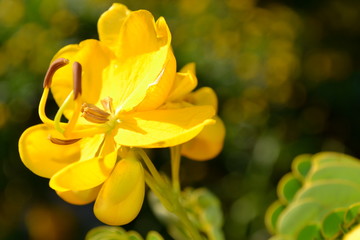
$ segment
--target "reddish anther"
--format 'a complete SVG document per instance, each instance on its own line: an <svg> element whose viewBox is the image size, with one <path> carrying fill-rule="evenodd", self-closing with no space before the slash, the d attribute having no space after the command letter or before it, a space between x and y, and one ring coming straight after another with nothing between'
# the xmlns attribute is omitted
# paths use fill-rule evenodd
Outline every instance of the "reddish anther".
<svg viewBox="0 0 360 240"><path fill-rule="evenodd" d="M82 139L78 138L80 139L62 139L54 138L50 136L49 135L49 140L53 143L59 145L69 145L74 143Z"/></svg>
<svg viewBox="0 0 360 240"><path fill-rule="evenodd" d="M74 62L73 67L73 85L74 99L75 101L80 94L81 96L82 90L81 82L82 78L82 67L80 63L76 62Z"/></svg>
<svg viewBox="0 0 360 240"><path fill-rule="evenodd" d="M44 79L43 85L44 89L45 87L50 88L51 86L52 79L55 72L62 67L68 64L69 62L69 60L64 58L60 58L53 61L48 69Z"/></svg>

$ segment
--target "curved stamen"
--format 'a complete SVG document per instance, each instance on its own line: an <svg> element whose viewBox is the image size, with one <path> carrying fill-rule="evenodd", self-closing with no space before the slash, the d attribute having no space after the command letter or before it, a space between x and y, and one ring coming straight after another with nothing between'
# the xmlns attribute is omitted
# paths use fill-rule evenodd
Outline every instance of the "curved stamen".
<svg viewBox="0 0 360 240"><path fill-rule="evenodd" d="M78 97L81 96L82 90L82 67L80 63L76 62L74 62L73 67L73 82L74 102L74 110L72 115L65 130L64 134L73 131L78 120L81 110L81 98Z"/></svg>
<svg viewBox="0 0 360 240"><path fill-rule="evenodd" d="M74 143L80 140L81 140L81 138L75 139L62 139L54 138L50 136L49 135L49 140L53 143L59 145L69 145Z"/></svg>
<svg viewBox="0 0 360 240"><path fill-rule="evenodd" d="M45 76L43 84L44 90L39 103L38 112L40 118L42 122L50 124L54 121L48 118L45 112L46 103L51 85L53 76L56 71L69 63L69 60L64 58L60 58L53 61L53 62L48 69L48 70Z"/></svg>
<svg viewBox="0 0 360 240"><path fill-rule="evenodd" d="M109 130L109 126L106 124L100 124L95 127L89 126L83 129L76 129L75 127L79 117L80 112L82 112L82 105L80 96L82 92L81 81L82 68L80 63L74 61L73 68L73 78L74 84L73 89L66 98L60 107L53 120L48 118L45 113L45 106L54 73L60 68L69 63L69 60L60 57L51 64L46 74L44 81L44 90L39 105L39 113L41 120L45 123L54 124L55 129L56 129L66 137L70 139L66 140L49 137L50 141L56 144L65 145L71 144L85 137L91 137L97 134L105 133ZM61 118L66 108L71 102L71 98L73 98L75 105L73 113L68 123L61 122ZM107 117L111 115L102 110L98 111L97 112L92 106L90 112L96 115L100 115L100 123L104 123L108 121ZM87 116L92 117L91 114Z"/></svg>
<svg viewBox="0 0 360 240"><path fill-rule="evenodd" d="M43 86L45 88L50 88L52 81L53 76L56 71L62 67L68 64L69 62L69 60L64 58L60 58L55 60L54 60L49 67L44 79Z"/></svg>
<svg viewBox="0 0 360 240"><path fill-rule="evenodd" d="M49 88L45 87L41 97L38 109L38 113L40 118L43 123L48 123L48 124L53 122L52 120L48 118L45 112L45 110L46 103L48 96L49 92Z"/></svg>
<svg viewBox="0 0 360 240"><path fill-rule="evenodd" d="M82 93L82 87L81 83L82 77L81 78L82 72L82 67L80 63L76 62L74 62L73 67L73 84L74 96L74 100L76 100L78 96Z"/></svg>

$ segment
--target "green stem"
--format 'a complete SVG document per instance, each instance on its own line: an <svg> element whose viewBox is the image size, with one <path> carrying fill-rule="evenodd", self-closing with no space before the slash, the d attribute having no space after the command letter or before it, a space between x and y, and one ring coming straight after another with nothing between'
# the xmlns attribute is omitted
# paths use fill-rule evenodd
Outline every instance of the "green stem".
<svg viewBox="0 0 360 240"><path fill-rule="evenodd" d="M187 215L185 210L179 202L178 201L178 206L180 206L174 209L176 209L173 213L178 216L180 220L188 231L191 237L191 239L196 240L203 240L203 238L200 234L198 230L192 223L189 219Z"/></svg>
<svg viewBox="0 0 360 240"><path fill-rule="evenodd" d="M140 156L154 178L155 182L161 182L163 181L161 176L146 153L143 149L137 148L136 151Z"/></svg>
<svg viewBox="0 0 360 240"><path fill-rule="evenodd" d="M137 149L137 152L140 156L147 167L149 171L145 170L145 180L147 184L163 205L166 209L174 214L179 218L180 222L188 232L192 240L203 240L203 239L198 230L192 223L189 219L185 210L180 201L181 198L180 193L179 175L178 172L180 164L180 148L172 150L171 155L172 161L174 161L176 166L173 171L177 170L178 171L173 173L173 183L172 185L162 177L155 167L152 163L150 159L145 152L141 149ZM177 183L174 184L174 178Z"/></svg>
<svg viewBox="0 0 360 240"><path fill-rule="evenodd" d="M181 188L180 187L179 172L180 174L180 163L181 159L180 150L180 145L178 145L170 148L171 154L171 165L172 177L172 181L173 187L176 192L180 192Z"/></svg>

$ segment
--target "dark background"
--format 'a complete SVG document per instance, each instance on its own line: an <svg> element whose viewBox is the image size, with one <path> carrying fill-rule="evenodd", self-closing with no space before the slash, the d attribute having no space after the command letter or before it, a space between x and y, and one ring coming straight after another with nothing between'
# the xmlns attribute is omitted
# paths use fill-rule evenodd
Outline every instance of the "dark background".
<svg viewBox="0 0 360 240"><path fill-rule="evenodd" d="M225 218L224 229L227 239L266 240L269 236L264 226L264 214L270 203L276 199L276 184L285 173L289 172L292 159L301 153L316 153L322 151L337 151L360 157L360 60L360 2L355 0L290 1L218 0L147 0L128 0L122 2L132 10L147 9L157 18L164 15L174 37L172 43L178 63L178 69L188 62L196 62L199 86L209 86L215 89L219 98L219 114L226 124L227 134L223 152L216 159L206 162L197 162L183 159L181 176L184 186L206 186L218 196L222 203ZM111 6L112 1L104 0L55 1L49 0L0 0L0 239L82 239L89 229L102 224L93 217L92 206L72 206L62 201L48 186L48 181L33 174L23 166L18 154L17 142L22 132L28 127L41 122L36 112L42 89L42 80L52 56L63 46L89 38L97 38L96 23L101 13ZM137 219L124 228L137 230L144 235L150 230L166 231L153 216L146 201ZM159 150L154 153L156 166L166 173L169 169L168 152ZM57 110L55 103L49 103L49 115Z"/></svg>

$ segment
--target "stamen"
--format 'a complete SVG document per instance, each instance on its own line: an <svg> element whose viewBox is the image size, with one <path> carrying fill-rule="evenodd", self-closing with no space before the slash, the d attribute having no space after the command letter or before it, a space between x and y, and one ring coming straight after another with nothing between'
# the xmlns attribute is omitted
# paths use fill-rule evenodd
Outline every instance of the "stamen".
<svg viewBox="0 0 360 240"><path fill-rule="evenodd" d="M113 104L112 106L113 99L111 97L107 97L103 99L102 98L101 103L102 105L105 110L109 112L113 113Z"/></svg>
<svg viewBox="0 0 360 240"><path fill-rule="evenodd" d="M74 130L76 124L77 124L81 109L81 104L80 99L76 99L74 102L74 108L73 113L67 125L63 134L65 135Z"/></svg>
<svg viewBox="0 0 360 240"><path fill-rule="evenodd" d="M84 112L99 116L100 117L106 117L106 118L111 115L98 107L92 104L83 103L81 111Z"/></svg>
<svg viewBox="0 0 360 240"><path fill-rule="evenodd" d="M82 105L81 112L84 114L80 115L85 118L87 120L94 123L104 123L108 121L108 116L109 118L110 114L106 112L94 105L85 103Z"/></svg>
<svg viewBox="0 0 360 240"><path fill-rule="evenodd" d="M103 118L92 114L82 113L84 114L80 115L90 122L97 123L105 123L109 120L107 118Z"/></svg>
<svg viewBox="0 0 360 240"><path fill-rule="evenodd" d="M61 58L57 59L53 62L52 63L48 69L47 73L46 74L44 79L43 86L45 88L50 88L53 76L56 71L62 67L68 64L69 62L69 60L64 58Z"/></svg>
<svg viewBox="0 0 360 240"><path fill-rule="evenodd" d="M82 67L80 63L76 62L74 62L73 67L73 82L74 100L76 100L78 96L78 95L82 93L82 87L81 83L82 77Z"/></svg>
<svg viewBox="0 0 360 240"><path fill-rule="evenodd" d="M67 133L71 132L74 128L77 122L80 113L81 107L81 99L77 97L82 94L82 87L81 83L82 77L82 67L80 63L76 62L74 62L73 67L73 88L74 106L73 113L63 133ZM60 122L60 117L59 120Z"/></svg>
<svg viewBox="0 0 360 240"><path fill-rule="evenodd" d="M50 136L49 135L49 140L53 143L59 145L69 145L75 143L80 140L81 140L81 138L77 139L67 139L69 140L63 139L54 138Z"/></svg>
<svg viewBox="0 0 360 240"><path fill-rule="evenodd" d="M48 97L49 92L49 88L44 88L43 94L42 94L39 105L38 109L38 113L40 118L43 123L52 123L53 121L47 117L46 113L45 112L46 101Z"/></svg>
<svg viewBox="0 0 360 240"><path fill-rule="evenodd" d="M53 61L53 62L50 66L45 76L43 84L44 89L39 105L38 112L41 120L45 123L52 123L52 120L49 119L46 114L45 111L46 102L48 97L49 92L49 88L51 87L52 78L55 72L60 68L68 64L69 62L70 61L64 58L60 58Z"/></svg>

